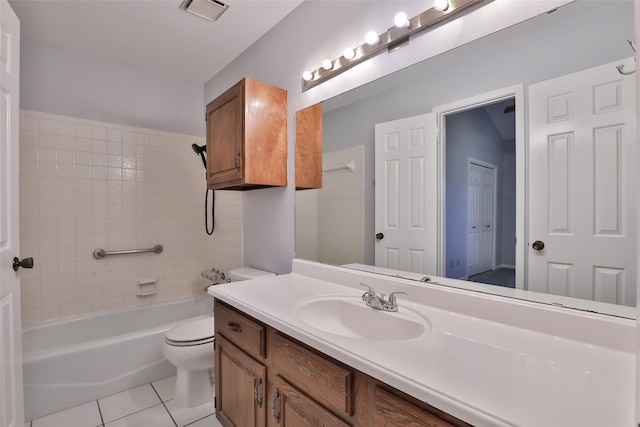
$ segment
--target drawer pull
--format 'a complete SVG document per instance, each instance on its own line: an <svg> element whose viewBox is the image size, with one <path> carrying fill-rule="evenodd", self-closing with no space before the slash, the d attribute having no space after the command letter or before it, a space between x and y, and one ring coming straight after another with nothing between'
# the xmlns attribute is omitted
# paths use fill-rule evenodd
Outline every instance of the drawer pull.
<svg viewBox="0 0 640 427"><path fill-rule="evenodd" d="M275 420L276 424L279 424L280 420L280 406L279 408L280 402L279 403L280 398L280 395L279 390L277 387L274 392L274 395L272 403L272 413Z"/></svg>
<svg viewBox="0 0 640 427"><path fill-rule="evenodd" d="M242 328L237 324L233 322L229 321L228 320L226 325L228 330L235 332L241 333L242 332Z"/></svg>
<svg viewBox="0 0 640 427"><path fill-rule="evenodd" d="M240 171L240 158L241 152L237 150L234 161L236 169L239 171Z"/></svg>
<svg viewBox="0 0 640 427"><path fill-rule="evenodd" d="M259 408L262 408L263 403L262 394L262 386L261 388L262 382L262 378L260 377L258 378L257 379L256 384L254 388L254 399L256 403L257 403Z"/></svg>
<svg viewBox="0 0 640 427"><path fill-rule="evenodd" d="M301 373L306 376L309 377L311 376L311 371L307 368L305 366L299 365L298 368Z"/></svg>

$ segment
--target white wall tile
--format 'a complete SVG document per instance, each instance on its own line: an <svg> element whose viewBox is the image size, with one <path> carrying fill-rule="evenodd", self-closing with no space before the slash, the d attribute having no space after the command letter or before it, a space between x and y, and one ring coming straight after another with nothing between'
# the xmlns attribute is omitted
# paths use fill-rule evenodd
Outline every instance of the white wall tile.
<svg viewBox="0 0 640 427"><path fill-rule="evenodd" d="M200 271L214 267L225 272L242 265L242 192L216 192L216 231L212 237L204 233L204 172L189 146L194 143L204 144L203 138L144 129L124 128L120 125L21 110L21 195L20 206L22 247L35 257L36 267L23 273L23 321L25 325L66 316L177 298L204 292L205 281L200 276ZM143 254L94 260L91 253L98 247L108 250L148 247L162 243L166 250L161 254ZM151 297L136 297L135 280L154 276L158 281L159 292Z"/></svg>

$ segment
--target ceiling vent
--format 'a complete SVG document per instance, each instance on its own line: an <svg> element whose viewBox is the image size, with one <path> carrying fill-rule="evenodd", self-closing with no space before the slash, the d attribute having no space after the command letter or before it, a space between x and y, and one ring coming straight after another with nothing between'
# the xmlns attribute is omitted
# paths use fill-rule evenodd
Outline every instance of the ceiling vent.
<svg viewBox="0 0 640 427"><path fill-rule="evenodd" d="M215 21L228 9L229 5L217 0L185 0L181 3L180 8L210 21Z"/></svg>

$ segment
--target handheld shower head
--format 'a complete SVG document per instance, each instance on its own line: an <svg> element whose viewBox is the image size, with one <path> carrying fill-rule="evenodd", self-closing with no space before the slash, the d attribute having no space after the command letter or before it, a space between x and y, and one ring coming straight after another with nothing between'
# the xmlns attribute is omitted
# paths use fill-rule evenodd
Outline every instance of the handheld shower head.
<svg viewBox="0 0 640 427"><path fill-rule="evenodd" d="M206 170L206 158L204 153L206 152L206 145L198 146L198 145L194 143L191 147L198 156L198 154L200 155L203 162L203 164Z"/></svg>

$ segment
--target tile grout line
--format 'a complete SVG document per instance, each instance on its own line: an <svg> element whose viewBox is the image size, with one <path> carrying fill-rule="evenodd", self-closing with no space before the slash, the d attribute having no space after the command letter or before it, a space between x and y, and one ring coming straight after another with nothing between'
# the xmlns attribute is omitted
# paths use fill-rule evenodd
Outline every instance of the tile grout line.
<svg viewBox="0 0 640 427"><path fill-rule="evenodd" d="M103 427L105 426L105 424L104 420L100 406L99 401L100 400L96 399L96 403L98 408L99 415L101 420L102 426Z"/></svg>
<svg viewBox="0 0 640 427"><path fill-rule="evenodd" d="M178 424L169 410L166 405L162 398L159 394L155 387L154 387L153 383L150 383L151 386L154 391L158 397L161 402L161 403L169 415L171 419L174 423L176 427L178 426Z"/></svg>

